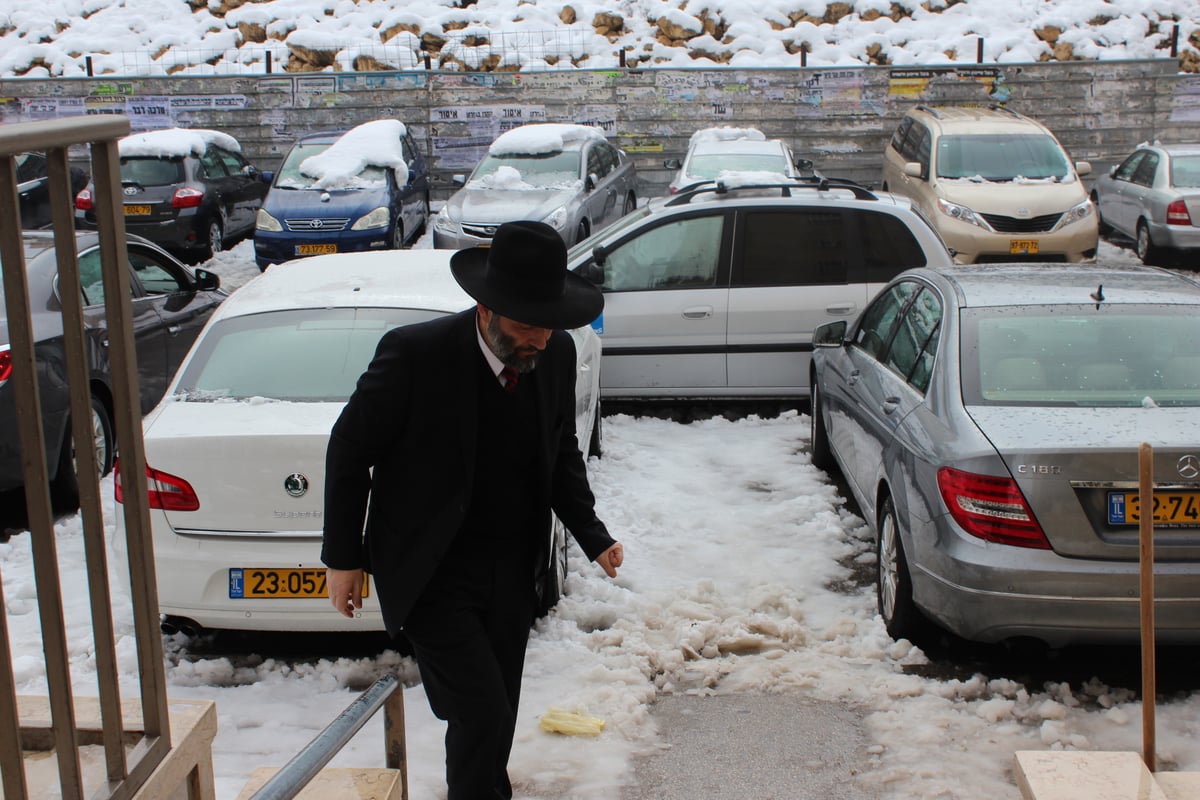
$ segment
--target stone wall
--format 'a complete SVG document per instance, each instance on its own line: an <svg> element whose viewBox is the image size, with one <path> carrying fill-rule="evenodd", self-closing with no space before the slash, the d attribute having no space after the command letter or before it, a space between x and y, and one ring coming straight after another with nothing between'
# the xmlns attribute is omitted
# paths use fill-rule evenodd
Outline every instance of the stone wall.
<svg viewBox="0 0 1200 800"><path fill-rule="evenodd" d="M1039 119L1055 132L1075 159L1091 161L1096 174L1117 162L1142 140L1200 141L1200 75L1180 73L1175 59L1154 60L910 67L874 66L841 68L552 71L531 73L429 71L280 74L253 76L0 80L0 124L92 113L128 113L135 131L174 126L218 128L238 138L251 159L273 170L295 137L314 131L344 128L376 118L395 117L405 122L431 157L437 200L450 195L454 174L468 172L498 133L529 121L581 122L601 127L638 165L643 197L663 193L672 173L663 167L664 158L682 157L692 131L713 125L752 126L790 142L797 156L811 158L823 173L877 184L883 148L902 113L914 104L1001 104Z"/></svg>

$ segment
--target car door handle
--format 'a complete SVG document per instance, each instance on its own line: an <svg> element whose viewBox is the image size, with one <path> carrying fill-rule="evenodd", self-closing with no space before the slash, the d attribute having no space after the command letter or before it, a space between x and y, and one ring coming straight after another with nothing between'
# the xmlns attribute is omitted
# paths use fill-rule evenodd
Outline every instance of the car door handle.
<svg viewBox="0 0 1200 800"><path fill-rule="evenodd" d="M850 387L856 385L858 381L861 376L861 370L854 370L849 373L847 379L847 383Z"/></svg>
<svg viewBox="0 0 1200 800"><path fill-rule="evenodd" d="M885 399L882 404L882 410L885 415L891 415L900 407L900 398L893 396Z"/></svg>
<svg viewBox="0 0 1200 800"><path fill-rule="evenodd" d="M845 304L831 305L826 307L826 313L832 315L843 316L853 314L856 310L856 303L847 303Z"/></svg>
<svg viewBox="0 0 1200 800"><path fill-rule="evenodd" d="M685 308L682 313L683 318L688 319L703 319L710 318L713 313L713 308L709 306Z"/></svg>
<svg viewBox="0 0 1200 800"><path fill-rule="evenodd" d="M172 325L168 327L168 331L171 335L175 335L179 334L183 327L176 325Z"/></svg>

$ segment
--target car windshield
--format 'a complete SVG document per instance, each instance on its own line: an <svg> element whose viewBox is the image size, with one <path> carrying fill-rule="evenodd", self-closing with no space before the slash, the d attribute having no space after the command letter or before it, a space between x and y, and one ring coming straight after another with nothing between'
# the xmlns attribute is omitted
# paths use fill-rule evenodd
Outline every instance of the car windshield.
<svg viewBox="0 0 1200 800"><path fill-rule="evenodd" d="M936 171L938 177L954 179L980 178L990 181L1011 181L1019 178L1030 179L1064 179L1071 176L1071 167L1065 153L1053 137L1043 134L975 134L971 135L946 135L937 140Z"/></svg>
<svg viewBox="0 0 1200 800"><path fill-rule="evenodd" d="M350 397L358 378L367 367L383 334L392 328L442 316L441 312L419 309L333 308L279 311L226 319L215 324L200 340L181 376L176 395L187 401L197 402L262 398L298 402L344 402Z"/></svg>
<svg viewBox="0 0 1200 800"><path fill-rule="evenodd" d="M1056 305L977 308L963 311L961 364L964 402L971 404L1054 406L1200 406L1200 316L1193 305L1092 305L1078 306Z"/></svg>
<svg viewBox="0 0 1200 800"><path fill-rule="evenodd" d="M275 185L280 188L298 190L318 189L322 191L328 191L325 187L316 185L320 179L319 176L307 174L301 171L301 166L304 161L329 149L331 143L298 144L292 148L279 170ZM358 189L382 186L386 184L388 170L382 166L366 165L349 185L341 188Z"/></svg>
<svg viewBox="0 0 1200 800"><path fill-rule="evenodd" d="M1171 184L1176 187L1185 188L1200 188L1200 154L1196 155L1176 156L1171 160Z"/></svg>
<svg viewBox="0 0 1200 800"><path fill-rule="evenodd" d="M782 154L761 153L757 154L745 153L741 154L717 154L695 155L688 164L687 176L707 180L716 178L723 172L771 172L789 175L790 169L787 160Z"/></svg>
<svg viewBox="0 0 1200 800"><path fill-rule="evenodd" d="M536 187L549 188L567 185L580 179L580 153L577 149L550 153L524 154L507 154L500 156L489 154L481 161L472 174L471 181L487 183L494 176L498 179L511 174L506 167L516 172L521 182Z"/></svg>
<svg viewBox="0 0 1200 800"><path fill-rule="evenodd" d="M144 157L124 157L119 160L122 183L134 183L144 186L165 186L181 183L184 179L182 158Z"/></svg>

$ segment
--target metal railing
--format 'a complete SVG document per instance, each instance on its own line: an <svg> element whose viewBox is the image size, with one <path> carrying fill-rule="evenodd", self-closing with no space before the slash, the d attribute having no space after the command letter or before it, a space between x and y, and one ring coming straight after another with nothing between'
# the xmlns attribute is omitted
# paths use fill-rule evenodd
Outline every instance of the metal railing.
<svg viewBox="0 0 1200 800"><path fill-rule="evenodd" d="M29 797L22 747L56 750L61 798L83 800L84 791L59 574L29 292L21 230L15 157L25 151L44 152L48 157L49 185L70 403L70 432L76 453L94 453L81 291L77 261L68 147L89 144L93 171L112 378L116 442L132 483L124 508L126 524L143 727L140 737L127 734L123 725L99 483L99 467L94 458L76 458L80 504L107 781L93 800L130 797L142 786L171 749L163 656L147 500L145 466L125 242L117 141L130 131L129 120L119 115L0 125L0 259L11 349L13 389L49 696L51 723L32 729L22 728L15 687L7 625L0 614L0 726L7 742L23 745L0 748L4 797L10 800Z"/></svg>
<svg viewBox="0 0 1200 800"><path fill-rule="evenodd" d="M404 731L404 710L402 686L394 673L380 678L259 789L249 800L292 800L340 750L381 706L384 710L386 767L400 772L402 800L408 800L406 745Z"/></svg>

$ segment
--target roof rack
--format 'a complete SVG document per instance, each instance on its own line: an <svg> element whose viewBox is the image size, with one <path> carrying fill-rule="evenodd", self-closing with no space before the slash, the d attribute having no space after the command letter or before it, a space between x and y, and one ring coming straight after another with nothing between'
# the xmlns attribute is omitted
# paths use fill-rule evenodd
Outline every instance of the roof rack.
<svg viewBox="0 0 1200 800"><path fill-rule="evenodd" d="M878 196L868 188L848 179L829 178L822 176L797 176L793 181L785 182L739 183L731 185L720 179L698 182L685 187L664 205L668 207L688 204L699 195L711 193L719 195L745 190L779 189L781 197L790 197L793 189L814 189L820 192L826 192L837 189L849 191L859 200L878 201Z"/></svg>

